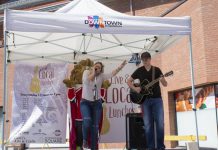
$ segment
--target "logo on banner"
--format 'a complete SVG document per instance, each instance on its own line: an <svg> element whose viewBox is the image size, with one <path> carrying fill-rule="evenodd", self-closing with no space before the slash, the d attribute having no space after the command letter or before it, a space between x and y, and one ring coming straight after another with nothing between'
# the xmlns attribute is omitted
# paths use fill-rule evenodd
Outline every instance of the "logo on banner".
<svg viewBox="0 0 218 150"><path fill-rule="evenodd" d="M34 74L31 80L30 87L31 88L29 88L31 92L36 93L40 93L41 89L41 86L47 84L49 84L54 77L54 68L48 64L49 65L47 65L43 67L35 66L34 69Z"/></svg>
<svg viewBox="0 0 218 150"><path fill-rule="evenodd" d="M103 17L97 16L88 16L88 20L85 20L85 24L88 24L90 28L91 27L95 27L96 29L100 28L111 27L122 27L122 22L120 21L114 21L108 20L104 20Z"/></svg>
<svg viewBox="0 0 218 150"><path fill-rule="evenodd" d="M54 136L60 136L61 135L61 131L59 130L55 130L54 134L56 135Z"/></svg>
<svg viewBox="0 0 218 150"><path fill-rule="evenodd" d="M141 61L140 57L138 53L133 53L131 59L130 58L129 63L135 63L137 65L141 63Z"/></svg>
<svg viewBox="0 0 218 150"><path fill-rule="evenodd" d="M41 89L40 81L38 76L39 68L40 67L36 66L34 68L34 75L32 79L31 78L30 91L34 93L39 93Z"/></svg>

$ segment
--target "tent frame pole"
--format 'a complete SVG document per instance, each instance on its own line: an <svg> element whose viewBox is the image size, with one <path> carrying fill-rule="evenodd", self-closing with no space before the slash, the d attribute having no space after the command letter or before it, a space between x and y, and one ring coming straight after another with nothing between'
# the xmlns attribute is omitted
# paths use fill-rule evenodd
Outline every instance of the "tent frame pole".
<svg viewBox="0 0 218 150"><path fill-rule="evenodd" d="M133 4L132 0L130 0L130 11L132 16L134 16L133 9Z"/></svg>
<svg viewBox="0 0 218 150"><path fill-rule="evenodd" d="M4 137L5 139L5 134L4 130L5 126L5 120L6 110L5 106L7 98L7 33L9 32L5 31L4 32L4 72L3 70L4 74L3 81L4 82L3 91L3 106L2 121L2 150L6 149L5 148Z"/></svg>
<svg viewBox="0 0 218 150"><path fill-rule="evenodd" d="M195 120L196 132L196 139L198 147L199 150L199 138L198 129L197 114L196 103L195 92L195 88L194 84L195 86L194 79L194 70L193 59L192 44L192 39L190 34L189 36L189 48L190 56L189 54L190 58L190 62L191 76L192 93L193 103L193 108Z"/></svg>

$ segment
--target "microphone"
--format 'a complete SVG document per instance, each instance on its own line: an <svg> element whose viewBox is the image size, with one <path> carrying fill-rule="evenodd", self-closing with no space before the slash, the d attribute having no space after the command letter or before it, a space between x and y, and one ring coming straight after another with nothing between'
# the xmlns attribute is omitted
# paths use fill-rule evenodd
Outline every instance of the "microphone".
<svg viewBox="0 0 218 150"><path fill-rule="evenodd" d="M97 76L97 68L94 68L94 76Z"/></svg>

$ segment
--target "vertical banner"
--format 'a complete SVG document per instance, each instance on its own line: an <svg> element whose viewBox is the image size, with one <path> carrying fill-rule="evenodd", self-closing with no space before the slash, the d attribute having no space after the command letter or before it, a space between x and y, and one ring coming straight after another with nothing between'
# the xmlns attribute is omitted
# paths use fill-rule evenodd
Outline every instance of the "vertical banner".
<svg viewBox="0 0 218 150"><path fill-rule="evenodd" d="M106 94L107 92L106 100L103 106L103 123L101 135L101 140L100 142L106 143L110 143L125 142L126 138L125 119L125 117L127 113L131 113L138 110L139 105L138 105L131 103L129 93L130 90L127 84L127 80L136 69L137 68L136 64L132 64L128 63L118 74L110 79L108 80L111 82L111 86L107 90ZM119 65L120 64L105 64L105 73L111 72L112 70L116 69Z"/></svg>
<svg viewBox="0 0 218 150"><path fill-rule="evenodd" d="M67 68L67 64L51 64L43 65L15 64L14 87L13 105L12 112L12 123L9 140L12 143L66 143L66 128L67 106L67 99L66 90L65 86L62 81L66 76Z"/></svg>

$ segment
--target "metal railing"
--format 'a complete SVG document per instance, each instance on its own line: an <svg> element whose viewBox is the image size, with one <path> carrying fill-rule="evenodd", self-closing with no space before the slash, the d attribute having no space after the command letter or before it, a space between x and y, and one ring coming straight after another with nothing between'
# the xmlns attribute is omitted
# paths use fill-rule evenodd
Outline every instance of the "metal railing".
<svg viewBox="0 0 218 150"><path fill-rule="evenodd" d="M43 0L19 0L17 1L5 3L1 5L0 6L0 13L4 11L4 9L8 8L12 9L13 8L20 8L25 7L29 5L33 6L34 5L45 3L53 2L57 0L45 0L47 1Z"/></svg>
<svg viewBox="0 0 218 150"><path fill-rule="evenodd" d="M66 3L57 4L44 7L33 10L34 11L38 11L49 12L53 12L57 10L62 7L68 3L70 2L64 2ZM3 14L1 17L0 15L0 23L3 22L4 18Z"/></svg>
<svg viewBox="0 0 218 150"><path fill-rule="evenodd" d="M66 2L64 3L58 4L44 7L33 10L35 11L48 12L53 12L64 6L70 2Z"/></svg>

